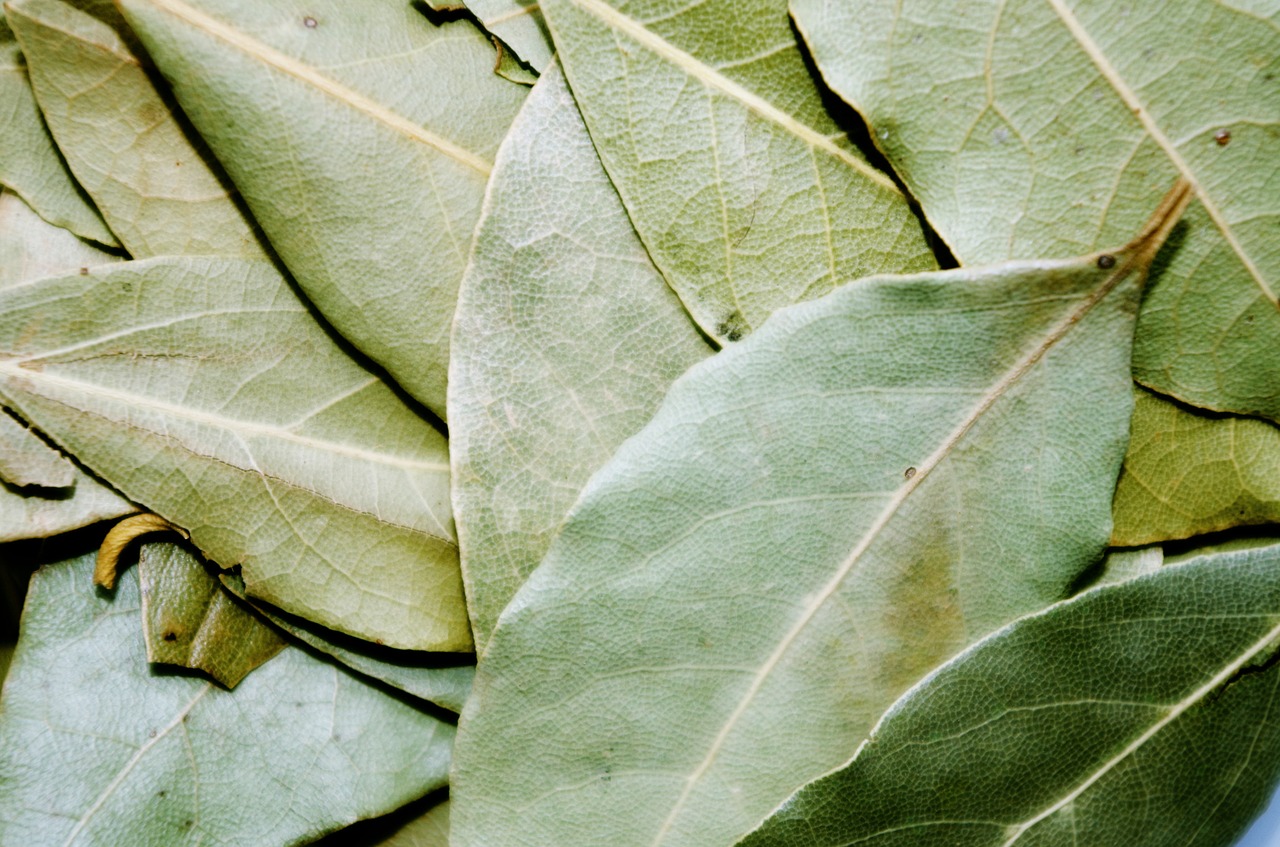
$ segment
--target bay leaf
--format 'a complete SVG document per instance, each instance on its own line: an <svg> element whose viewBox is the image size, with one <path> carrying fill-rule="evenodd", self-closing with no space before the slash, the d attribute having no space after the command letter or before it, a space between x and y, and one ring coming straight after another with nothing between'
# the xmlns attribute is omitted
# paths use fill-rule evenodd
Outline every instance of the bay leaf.
<svg viewBox="0 0 1280 847"><path fill-rule="evenodd" d="M455 317L450 380L450 447L454 507L473 632L482 648L503 609L544 555L583 485L623 442L649 420L673 379L712 352L644 250L599 160L561 71L553 62L534 89L498 155Z"/></svg>
<svg viewBox="0 0 1280 847"><path fill-rule="evenodd" d="M119 257L78 238L70 230L48 223L14 192L0 187L0 289L25 281L67 273L81 268L118 261Z"/></svg>
<svg viewBox="0 0 1280 847"><path fill-rule="evenodd" d="M75 467L55 449L47 445L21 422L4 410L0 410L0 480L15 487L35 486L42 488L63 489L72 487L75 482Z"/></svg>
<svg viewBox="0 0 1280 847"><path fill-rule="evenodd" d="M538 0L462 0L462 5L472 13L488 32L500 40L523 62L539 73L544 72L552 59L554 48Z"/></svg>
<svg viewBox="0 0 1280 847"><path fill-rule="evenodd" d="M834 119L827 113L792 32L783 0L710 0L675 9L664 0L549 0L541 3L571 87L602 160L652 258L705 333L720 342L736 341L757 327L776 308L824 294L839 285L867 274L926 270L936 266L917 221L892 181L857 156Z"/></svg>
<svg viewBox="0 0 1280 847"><path fill-rule="evenodd" d="M465 19L435 26L409 4L371 0L317 0L303 4L266 4L250 0L122 0L120 7L173 87L179 102L239 188L257 220L305 294L345 338L380 365L415 398L444 417L449 327L493 155L528 90L493 75L494 48L484 35Z"/></svg>
<svg viewBox="0 0 1280 847"><path fill-rule="evenodd" d="M435 797L431 796L380 819L363 821L329 836L315 843L314 847L448 847L450 803L447 797L426 807L426 811L411 816L410 814Z"/></svg>
<svg viewBox="0 0 1280 847"><path fill-rule="evenodd" d="M141 546L138 556L143 628L148 661L203 671L228 689L234 688L245 676L283 650L287 643L276 630L230 596L196 556L178 544L152 541Z"/></svg>
<svg viewBox="0 0 1280 847"><path fill-rule="evenodd" d="M170 254L262 255L254 226L234 198L234 189L208 160L209 154L152 77L141 60L109 24L61 0L15 0L7 5L10 21L28 59L33 86L46 120L71 168L130 253L139 258Z"/></svg>
<svg viewBox="0 0 1280 847"><path fill-rule="evenodd" d="M1149 290L1134 345L1134 377L1157 391L1201 407L1280 419L1280 144L1276 144L1280 95L1280 8L1248 10L1203 0L1166 4L1099 4L1068 0L990 0L942 7L926 0L876 5L844 0L791 0L795 20L828 84L866 117L876 140L962 264L1074 255L1112 243L1136 226L1175 176L1191 182L1197 195L1176 238L1180 246Z"/></svg>
<svg viewBox="0 0 1280 847"><path fill-rule="evenodd" d="M1280 548L1214 555L1096 590L1008 626L930 675L894 706L848 766L805 787L742 845L868 845L945 844L960 847L1031 845L1230 845L1263 807L1280 775L1280 669L1273 660L1280 642Z"/></svg>
<svg viewBox="0 0 1280 847"><path fill-rule="evenodd" d="M1148 391L1137 389L1130 445L1117 487L1114 509L1115 526L1112 544L1134 546L1184 538L1241 526L1280 522L1280 427L1266 420L1211 413L1178 404Z"/></svg>
<svg viewBox="0 0 1280 847"><path fill-rule="evenodd" d="M471 645L449 508L446 440L425 419L330 338L270 262L250 259L171 257L112 265L0 291L0 392L21 415L126 495L191 533L192 542L223 568L241 564L250 594L341 631L400 647L465 652Z"/></svg>
<svg viewBox="0 0 1280 847"><path fill-rule="evenodd" d="M245 846L301 843L361 818L385 813L446 782L453 728L298 649L287 649L230 692L195 677L151 674L139 625L140 595L136 568L125 571L114 595L102 595L92 584L93 555L42 568L32 579L18 647L0 703L0 823L6 842L27 847L86 843Z"/></svg>
<svg viewBox="0 0 1280 847"><path fill-rule="evenodd" d="M1110 504L1126 441L1132 400L1128 352L1143 276L1189 195L1179 185L1142 236L1123 250L1081 259L859 280L815 301L780 310L751 338L694 367L673 385L657 415L590 480L545 559L504 612L481 660L455 748L452 837L456 844L726 844L752 828L796 788L848 760L886 708L920 678L984 634L1061 598L1101 555L1110 534Z"/></svg>
<svg viewBox="0 0 1280 847"><path fill-rule="evenodd" d="M80 236L110 246L118 246L118 242L91 201L70 173L47 128L32 90L25 59L2 9L0 9L0 183L19 194L50 224L68 229ZM4 273L4 265L0 262L0 274Z"/></svg>

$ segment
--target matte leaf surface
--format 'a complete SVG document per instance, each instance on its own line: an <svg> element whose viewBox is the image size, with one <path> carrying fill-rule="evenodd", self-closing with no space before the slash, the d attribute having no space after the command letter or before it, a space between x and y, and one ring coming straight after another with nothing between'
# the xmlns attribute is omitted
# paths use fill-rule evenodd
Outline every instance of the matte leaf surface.
<svg viewBox="0 0 1280 847"><path fill-rule="evenodd" d="M7 186L19 194L48 222L100 243L115 246L117 242L97 210L71 174L56 147L37 105L21 50L2 10L0 10L0 185Z"/></svg>
<svg viewBox="0 0 1280 847"><path fill-rule="evenodd" d="M449 508L446 442L442 435L332 341L269 261L243 259L164 258L110 266L0 291L0 392L28 420L125 494L187 531L200 551L223 567L241 565L250 594L342 631L401 647L465 652L471 646Z"/></svg>
<svg viewBox="0 0 1280 847"><path fill-rule="evenodd" d="M138 558L144 636L148 661L179 666L203 671L227 688L233 688L250 672L279 653L287 643L276 630L230 596L196 556L178 544L167 542L152 542L141 545Z"/></svg>
<svg viewBox="0 0 1280 847"><path fill-rule="evenodd" d="M1112 544L1133 546L1185 538L1238 526L1280 522L1280 427L1264 420L1212 413L1187 407L1138 388L1130 444L1118 485L1114 507L1115 526Z"/></svg>
<svg viewBox="0 0 1280 847"><path fill-rule="evenodd" d="M0 188L0 289L24 281L63 274L77 269L120 260L118 257L76 237L71 231L49 223L36 214L31 207L12 191Z"/></svg>
<svg viewBox="0 0 1280 847"><path fill-rule="evenodd" d="M16 487L36 486L43 488L69 488L75 482L75 468L68 460L33 434L23 423L0 409L0 481Z"/></svg>
<svg viewBox="0 0 1280 847"><path fill-rule="evenodd" d="M1280 669L1272 660L1280 643L1280 548L1273 548L1201 558L1124 583L1102 588L1002 629L935 673L896 704L849 766L804 788L743 845L946 845L972 847L1109 845L1226 847L1264 806L1280 772Z"/></svg>
<svg viewBox="0 0 1280 847"><path fill-rule="evenodd" d="M793 15L828 83L866 116L876 140L920 201L929 219L963 264L1074 255L1114 242L1136 226L1176 176L1192 183L1195 194L1176 253L1148 293L1135 342L1135 378L1151 387L1197 406L1280 418L1280 83L1280 6L1200 0L1142 5L1074 0L992 0L943 6L922 0L877 5L843 0L792 0Z"/></svg>
<svg viewBox="0 0 1280 847"><path fill-rule="evenodd" d="M0 827L6 843L31 847L106 844L220 845L250 847L302 843L358 819L387 812L445 783L454 728L297 649L287 649L231 692L196 677L151 675L138 622L140 600L136 570L125 571L114 596L103 596L91 583L93 556L42 568L32 579L20 642L0 702Z"/></svg>
<svg viewBox="0 0 1280 847"><path fill-rule="evenodd" d="M1148 235L1101 263L1099 257L857 281L811 303L780 310L754 336L695 367L675 383L655 418L591 479L544 561L504 612L483 656L461 724L454 770L453 838L456 844L726 844L750 829L799 786L847 760L885 709L918 679L968 644L1012 619L1063 597L1079 574L1100 556L1110 533L1110 502L1127 435L1132 398L1128 351L1144 268L1180 211L1176 193Z"/></svg>
<svg viewBox="0 0 1280 847"><path fill-rule="evenodd" d="M491 34L498 38L517 55L520 60L541 74L550 64L554 50L539 4L536 0L464 0L464 5Z"/></svg>
<svg viewBox="0 0 1280 847"><path fill-rule="evenodd" d="M583 485L623 442L652 417L672 380L713 351L649 259L599 161L560 68L553 63L534 90L498 156L472 258L459 295L450 379L450 453L453 470L453 498L472 623L478 645L484 644L509 600L542 558Z"/></svg>
<svg viewBox="0 0 1280 847"><path fill-rule="evenodd" d="M263 248L224 176L205 160L210 156L174 108L138 57L111 25L60 0L18 0L7 5L9 18L27 57L34 89L49 126L71 168L130 253L137 258L168 254L261 255Z"/></svg>
<svg viewBox="0 0 1280 847"><path fill-rule="evenodd" d="M664 0L552 0L541 3L571 86L601 158L652 258L705 332L719 341L736 341L757 327L776 308L821 295L852 279L875 273L917 271L936 267L917 221L891 180L858 157L825 107L804 62L781 0L715 0L675 8Z"/></svg>
<svg viewBox="0 0 1280 847"><path fill-rule="evenodd" d="M377 0L295 0L266 4L251 0L124 0L119 4L172 86L184 110L233 178L273 246L307 295L341 334L387 370L398 383L437 414L444 416L449 328L493 156L528 89L493 75L494 46L466 19L435 26L408 3Z"/></svg>

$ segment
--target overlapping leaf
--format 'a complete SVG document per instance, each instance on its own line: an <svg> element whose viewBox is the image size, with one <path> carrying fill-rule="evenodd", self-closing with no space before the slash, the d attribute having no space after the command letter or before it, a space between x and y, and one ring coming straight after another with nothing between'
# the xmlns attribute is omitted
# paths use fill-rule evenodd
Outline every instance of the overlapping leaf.
<svg viewBox="0 0 1280 847"><path fill-rule="evenodd" d="M538 3L534 0L463 0L463 4L486 29L517 54L519 59L539 73L543 72L551 62L554 48Z"/></svg>
<svg viewBox="0 0 1280 847"><path fill-rule="evenodd" d="M599 161L559 67L553 64L533 91L498 156L472 258L459 295L450 379L450 451L454 477L453 496L470 614L478 645L484 645L505 605L542 558L587 478L651 417L673 379L712 352L649 259Z"/></svg>
<svg viewBox="0 0 1280 847"><path fill-rule="evenodd" d="M229 692L199 678L150 675L138 619L140 600L136 571L125 571L113 598L104 597L92 586L93 555L41 569L32 580L20 643L0 701L0 827L6 843L31 847L93 843L191 845L272 845L301 843L360 818L387 812L445 782L454 728L387 695L299 649L288 649Z"/></svg>
<svg viewBox="0 0 1280 847"><path fill-rule="evenodd" d="M251 0L121 0L121 8L174 89L179 102L239 188L270 241L305 293L344 337L385 368L407 391L439 415L444 416L449 327L493 155L528 90L493 75L494 46L467 20L434 25L409 4L374 0L327 0L265 4Z"/></svg>
<svg viewBox="0 0 1280 847"><path fill-rule="evenodd" d="M224 568L240 564L251 594L333 628L400 647L465 651L471 644L449 511L446 441L434 428L331 340L269 262L258 260L172 258L128 263L0 291L0 393L27 419L124 493L188 531L197 547Z"/></svg>
<svg viewBox="0 0 1280 847"><path fill-rule="evenodd" d="M1132 395L1127 354L1142 276L1187 196L1176 190L1148 234L1120 253L1055 263L1014 264L983 270L863 279L814 302L781 310L753 337L691 370L673 386L657 416L591 480L545 560L508 607L486 649L455 750L453 838L456 844L723 844L751 828L798 786L847 760L881 714L902 691L971 641L1066 594L1074 579L1099 557L1110 533L1110 500L1125 444Z"/></svg>
<svg viewBox="0 0 1280 847"><path fill-rule="evenodd" d="M823 294L845 282L871 273L925 270L936 266L906 201L888 178L855 155L836 122L824 110L820 93L809 75L780 0L714 0L676 9L661 0L553 0L541 3L572 89L600 156L652 258L703 330L718 341L736 341L758 326L774 309Z"/></svg>
<svg viewBox="0 0 1280 847"><path fill-rule="evenodd" d="M1208 0L1161 4L1084 3L1077 0L993 0L945 6L919 0L873 5L845 0L791 0L795 18L827 82L866 116L876 139L921 202L929 219L963 263L1073 255L1114 241L1137 224L1175 176L1188 180L1197 194L1178 239L1180 247L1148 294L1135 343L1135 376L1150 387L1202 407L1280 418L1280 143L1280 9L1250 9Z"/></svg>
<svg viewBox="0 0 1280 847"><path fill-rule="evenodd" d="M1280 548L1204 557L1117 585L1101 588L1001 630L929 677L898 703L849 766L804 788L742 845L952 845L956 847L1127 845L1141 847L1230 845L1261 808L1280 774L1280 670L1272 660L1280 643Z"/></svg>

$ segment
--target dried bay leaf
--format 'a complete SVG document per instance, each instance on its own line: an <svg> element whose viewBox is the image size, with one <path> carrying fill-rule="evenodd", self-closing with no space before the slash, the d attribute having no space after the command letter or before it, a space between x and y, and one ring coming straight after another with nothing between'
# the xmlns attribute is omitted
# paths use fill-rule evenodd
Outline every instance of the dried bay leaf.
<svg viewBox="0 0 1280 847"><path fill-rule="evenodd" d="M543 562L507 607L484 653L455 747L452 837L455 844L724 844L751 829L799 786L848 760L882 714L907 688L964 647L1013 619L1062 598L1102 553L1110 534L1110 503L1124 450L1132 401L1128 351L1143 277L1190 195L1178 185L1143 236L1123 250L1079 259L859 280L816 301L780 310L753 336L694 368L674 384L657 415L591 479Z"/></svg>
<svg viewBox="0 0 1280 847"><path fill-rule="evenodd" d="M934 673L897 702L850 765L805 787L756 832L741 842L742 847L937 844L971 847L1114 845L1161 847L1172 844L1229 845L1263 807L1280 773L1280 670L1272 660L1280 640L1280 546L1204 557L1125 582L1097 589L998 631Z"/></svg>
<svg viewBox="0 0 1280 847"><path fill-rule="evenodd" d="M151 676L137 619L141 603L136 569L125 570L114 596L104 597L90 583L93 555L43 568L32 579L19 645L0 702L0 825L7 842L32 847L78 843L240 846L304 843L361 818L383 814L445 783L454 728L299 650L288 648L230 692L192 676Z"/></svg>
<svg viewBox="0 0 1280 847"><path fill-rule="evenodd" d="M866 117L874 137L962 264L1074 255L1112 243L1136 226L1175 176L1191 182L1197 195L1175 240L1180 247L1155 279L1144 303L1134 349L1134 376L1148 387L1201 407L1280 419L1280 148L1276 142L1280 100L1280 8L1252 11L1206 0L1141 5L1085 3L1077 0L988 0L944 7L921 0L879 5L840 0L792 0L793 15L827 83Z"/></svg>
<svg viewBox="0 0 1280 847"><path fill-rule="evenodd" d="M471 646L449 508L446 440L426 420L330 339L271 263L264 260L181 257L130 262L0 291L0 393L21 415L125 494L185 530L203 553L224 568L240 564L250 594L341 631L404 648L467 651Z"/></svg>
<svg viewBox="0 0 1280 847"><path fill-rule="evenodd" d="M470 265L462 285L454 328L450 382L450 452L453 475L453 500L473 630L482 648L507 603L544 555L584 483L624 441L650 419L673 379L712 352L645 252L600 162L558 65L552 64L531 94L497 158Z"/></svg>
<svg viewBox="0 0 1280 847"><path fill-rule="evenodd" d="M712 0L673 10L665 0L552 0L540 3L556 43L558 54L600 157L651 257L705 333L722 343L743 338L777 308L824 294L842 283L870 274L927 270L937 267L917 221L894 184L857 155L827 110L796 43L782 0Z"/></svg>
<svg viewBox="0 0 1280 847"><path fill-rule="evenodd" d="M408 4L373 0L323 0L268 4L247 0L121 0L121 9L170 83L186 113L226 169L299 286L337 330L435 413L444 416L449 327L493 155L528 90L493 75L494 46L466 19L435 25Z"/></svg>

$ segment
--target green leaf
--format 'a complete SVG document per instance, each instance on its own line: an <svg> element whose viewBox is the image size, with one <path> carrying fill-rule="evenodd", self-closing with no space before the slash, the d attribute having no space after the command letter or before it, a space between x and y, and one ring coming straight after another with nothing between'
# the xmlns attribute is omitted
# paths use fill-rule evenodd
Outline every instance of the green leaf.
<svg viewBox="0 0 1280 847"><path fill-rule="evenodd" d="M448 798L429 807L426 811L406 820L406 814L414 809L417 804L400 810L388 817L362 822L329 836L321 841L315 843L315 847L448 847L450 804Z"/></svg>
<svg viewBox="0 0 1280 847"><path fill-rule="evenodd" d="M11 416L8 412L0 410L0 480L15 487L68 488L75 483L75 467L56 450L48 446L36 436L20 421Z"/></svg>
<svg viewBox="0 0 1280 847"><path fill-rule="evenodd" d="M1165 561L1162 548L1157 546L1132 549L1122 549L1110 550L1101 564L1101 572L1093 585L1100 585L1125 581L1161 568Z"/></svg>
<svg viewBox="0 0 1280 847"><path fill-rule="evenodd" d="M444 416L449 327L493 155L528 90L493 75L494 46L467 20L435 26L407 3L382 0L315 0L304 7L244 0L121 0L121 8L172 85L179 102L240 189L271 243L309 298L342 335L383 367L412 395L438 414Z"/></svg>
<svg viewBox="0 0 1280 847"><path fill-rule="evenodd" d="M48 222L68 229L83 237L111 246L119 244L85 193L75 181L57 149L38 108L27 71L26 62L4 14L0 10L0 183L13 189ZM4 264L0 262L0 275L4 270Z"/></svg>
<svg viewBox="0 0 1280 847"><path fill-rule="evenodd" d="M898 702L849 766L804 788L742 845L868 845L946 844L961 847L1032 845L1230 845L1265 803L1280 772L1280 670L1273 661L1280 637L1280 547L1218 555L1092 592L1002 629L938 671Z"/></svg>
<svg viewBox="0 0 1280 847"><path fill-rule="evenodd" d="M583 485L623 442L649 421L673 379L712 352L647 256L600 162L558 65L553 62L535 88L498 155L470 266L462 284L454 327L450 398L450 449L453 472L453 499L473 630L482 648L507 603L544 555Z"/></svg>
<svg viewBox="0 0 1280 847"><path fill-rule="evenodd" d="M544 72L552 60L554 48L538 0L464 0L463 4L492 35L499 39L523 62L539 73Z"/></svg>
<svg viewBox="0 0 1280 847"><path fill-rule="evenodd" d="M0 290L24 281L62 274L81 268L117 261L119 257L104 251L78 238L68 230L45 221L14 192L0 188Z"/></svg>
<svg viewBox="0 0 1280 847"><path fill-rule="evenodd" d="M458 651L471 647L448 501L447 441L386 385L333 342L269 261L191 257L154 259L111 266L0 291L0 391L21 415L126 495L188 531L197 548L223 567L241 565L250 594L336 629L401 647Z"/></svg>
<svg viewBox="0 0 1280 847"><path fill-rule="evenodd" d="M7 5L10 21L27 57L33 86L47 122L70 166L130 253L139 258L168 254L262 255L252 221L247 220L225 177L206 161L210 155L166 100L139 59L111 25L59 0L18 0Z"/></svg>
<svg viewBox="0 0 1280 847"><path fill-rule="evenodd" d="M1194 405L1280 419L1280 310L1276 309L1280 284L1280 121L1280 9L1253 11L1207 0L1162 4L1083 3L1076 0L1023 0L946 5L919 0L874 5L848 0L792 0L793 15L828 83L868 119L875 139L921 202L930 221L963 264L1075 255L1125 237L1176 177L1190 181L1196 194L1175 254L1148 293L1135 342L1134 373L1139 382Z"/></svg>
<svg viewBox="0 0 1280 847"><path fill-rule="evenodd" d="M735 341L753 330L776 308L821 295L850 280L873 273L926 270L936 267L917 221L892 181L857 156L824 106L793 35L782 0L712 0L673 10L662 0L551 0L541 3L573 91L602 160L652 258L704 331L719 342Z"/></svg>
<svg viewBox="0 0 1280 847"><path fill-rule="evenodd" d="M93 555L41 569L32 579L20 640L0 704L0 826L7 842L32 847L69 844L272 845L300 843L361 818L384 813L445 783L454 728L297 649L287 649L230 693L205 680L179 675L155 676L149 670L138 620L140 600L136 570L125 571L113 597L99 593L91 583Z"/></svg>
<svg viewBox="0 0 1280 847"><path fill-rule="evenodd" d="M235 687L247 674L279 653L287 643L274 629L232 598L194 555L180 545L167 542L154 542L141 545L138 563L141 593L143 627L148 661L201 670L229 689Z"/></svg>
<svg viewBox="0 0 1280 847"><path fill-rule="evenodd" d="M1110 533L1110 501L1124 449L1132 400L1128 353L1142 277L1185 200L1185 190L1160 212L1151 231L1123 252L1074 260L860 280L817 301L778 311L753 337L697 366L674 384L656 417L590 481L544 561L505 611L483 657L460 728L454 777L453 840L458 844L723 844L750 829L800 785L847 760L887 706L927 672L985 633L1060 598L1102 552Z"/></svg>
<svg viewBox="0 0 1280 847"><path fill-rule="evenodd" d="M1133 546L1185 538L1238 526L1280 522L1280 428L1268 421L1207 412L1183 406L1140 389L1136 393L1131 443L1117 487L1114 509L1115 526L1112 543L1121 546Z"/></svg>

